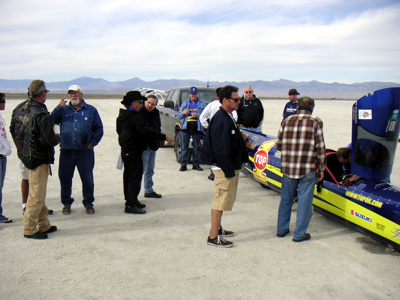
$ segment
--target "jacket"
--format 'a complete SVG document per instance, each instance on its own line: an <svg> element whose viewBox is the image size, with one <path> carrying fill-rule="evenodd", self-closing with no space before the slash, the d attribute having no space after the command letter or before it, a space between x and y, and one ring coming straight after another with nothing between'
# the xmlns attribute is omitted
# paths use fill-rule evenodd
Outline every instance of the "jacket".
<svg viewBox="0 0 400 300"><path fill-rule="evenodd" d="M222 169L227 179L235 176L235 170L240 170L242 163L246 163L248 160L248 153L242 134L230 115L221 107L219 111L212 118L205 135L201 152L201 157L205 162L207 164L214 164Z"/></svg>
<svg viewBox="0 0 400 300"><path fill-rule="evenodd" d="M240 104L238 110L238 123L246 127L251 127L255 128L260 126L262 123L264 115L264 110L261 101L254 95L253 100L247 100L243 95L240 99Z"/></svg>
<svg viewBox="0 0 400 300"><path fill-rule="evenodd" d="M189 115L182 115L182 112L185 110L189 109L190 101L192 100L188 99L182 104L177 115L178 119L183 120L182 127L181 129L187 129L187 116ZM206 104L198 98L197 101L197 114L201 115L206 106ZM200 121L200 118L198 118L197 121L197 131L202 132L204 131L203 127Z"/></svg>
<svg viewBox="0 0 400 300"><path fill-rule="evenodd" d="M161 131L161 121L159 112L157 108L153 109L152 113L151 111L150 113L144 106L140 109L139 113L143 116L148 126L160 133ZM160 143L159 144L160 139L156 139L149 141L149 148L155 151L158 150Z"/></svg>
<svg viewBox="0 0 400 300"><path fill-rule="evenodd" d="M94 147L99 143L103 135L103 125L99 114L97 110L94 106L88 104L83 100L82 104L77 110L72 106L71 102L62 109L59 104L52 112L51 116L55 124L60 124L61 145L61 149L65 150L66 149L83 150L87 148L90 143Z"/></svg>
<svg viewBox="0 0 400 300"><path fill-rule="evenodd" d="M166 135L159 132L150 127L143 116L138 112L134 110L120 109L119 115L116 121L116 130L118 134L118 138L119 144L121 148L122 153L133 153L141 155L148 146L153 145L155 140L166 140Z"/></svg>
<svg viewBox="0 0 400 300"><path fill-rule="evenodd" d="M60 143L60 137L54 133L54 123L47 110L47 107L43 104L33 100L30 100L23 106L18 115L19 119L24 121L23 122L19 136L22 140L22 154L21 159L26 168L33 170L43 164L54 164L54 146Z"/></svg>

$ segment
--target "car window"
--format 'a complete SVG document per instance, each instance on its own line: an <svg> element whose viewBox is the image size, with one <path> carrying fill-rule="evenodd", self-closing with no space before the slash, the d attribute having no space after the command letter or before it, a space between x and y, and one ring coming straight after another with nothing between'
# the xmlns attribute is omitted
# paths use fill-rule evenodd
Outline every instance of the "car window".
<svg viewBox="0 0 400 300"><path fill-rule="evenodd" d="M172 96L171 101L175 102L174 103L174 107L175 109L179 109L178 104L176 104L180 102L178 102L179 98L179 92L178 92L175 90L173 95Z"/></svg>
<svg viewBox="0 0 400 300"><path fill-rule="evenodd" d="M209 90L205 91L199 90L198 98L207 104L211 102L216 99L216 94L215 90Z"/></svg>

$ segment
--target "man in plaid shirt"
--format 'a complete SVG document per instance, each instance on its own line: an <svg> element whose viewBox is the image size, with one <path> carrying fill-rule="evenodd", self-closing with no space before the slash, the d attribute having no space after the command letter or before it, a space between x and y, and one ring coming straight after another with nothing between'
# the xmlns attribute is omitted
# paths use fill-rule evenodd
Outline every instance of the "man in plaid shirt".
<svg viewBox="0 0 400 300"><path fill-rule="evenodd" d="M281 191L281 200L278 213L277 236L282 237L289 233L289 226L292 206L297 192L298 203L296 227L293 233L293 241L298 242L309 240L312 236L306 232L313 213L312 204L315 182L317 176L317 181L321 181L324 176L326 152L323 134L323 122L317 117L312 115L314 107L314 99L307 97L303 97L298 100L297 113L284 120L279 131L276 145L277 149L281 151L281 171L283 175Z"/></svg>

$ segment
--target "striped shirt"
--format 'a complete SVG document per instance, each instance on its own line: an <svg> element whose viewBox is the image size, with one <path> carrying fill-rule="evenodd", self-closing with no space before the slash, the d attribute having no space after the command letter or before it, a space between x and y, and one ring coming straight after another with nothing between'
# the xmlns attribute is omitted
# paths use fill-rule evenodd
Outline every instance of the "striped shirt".
<svg viewBox="0 0 400 300"><path fill-rule="evenodd" d="M295 179L301 178L313 171L316 171L319 167L319 171L325 171L325 164L326 152L323 134L323 123L320 118L312 115L310 111L302 110L295 114L284 120L279 131L276 145L277 149L281 151L281 172L288 177Z"/></svg>

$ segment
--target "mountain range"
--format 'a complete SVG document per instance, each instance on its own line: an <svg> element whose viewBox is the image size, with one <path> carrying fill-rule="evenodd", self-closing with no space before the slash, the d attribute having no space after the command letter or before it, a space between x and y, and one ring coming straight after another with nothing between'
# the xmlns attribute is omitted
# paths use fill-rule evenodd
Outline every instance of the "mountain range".
<svg viewBox="0 0 400 300"><path fill-rule="evenodd" d="M251 85L254 89L255 94L260 97L278 97L287 98L288 89L296 88L301 95L306 95L311 97L345 99L357 99L370 92L380 89L390 87L400 87L400 83L388 82L363 82L350 84L338 83L325 83L317 81L297 82L283 79L270 81L259 80L255 81L229 82L212 81L208 82L198 80L170 79L161 79L153 81L144 81L137 77L122 81L111 82L100 78L82 77L70 81L46 82L47 88L53 93L66 93L67 88L72 84L76 84L80 85L84 93L99 94L124 94L128 91L140 87L144 87L162 90L166 91L174 87L185 86L203 86L218 87L230 84L240 87L239 94L242 94L245 86ZM27 92L27 88L32 80L28 79L20 80L12 80L0 79L0 92L9 93L23 93Z"/></svg>

